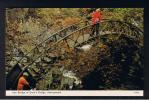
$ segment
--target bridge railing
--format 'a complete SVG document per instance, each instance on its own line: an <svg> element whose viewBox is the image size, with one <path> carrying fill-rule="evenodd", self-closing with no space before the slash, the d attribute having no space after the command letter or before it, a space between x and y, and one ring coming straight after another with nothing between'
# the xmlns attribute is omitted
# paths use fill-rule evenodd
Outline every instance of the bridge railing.
<svg viewBox="0 0 149 100"><path fill-rule="evenodd" d="M143 38L143 31L134 25L130 23L119 21L106 21L101 24L101 29L102 33L106 34L107 32L107 34L111 33L124 34L137 39L138 40L142 40Z"/></svg>
<svg viewBox="0 0 149 100"><path fill-rule="evenodd" d="M28 57L28 61L27 62L23 62L23 58L18 62L24 65L22 66L29 66L33 64L39 57L45 56L45 54L50 53L61 51L65 52L65 49L68 50L68 48L73 48L78 45L85 42L91 38L93 38L93 26L94 25L90 24L86 26L82 27L84 25L81 25L82 28L79 27L81 26L76 26L80 24L79 22L79 24L75 24L67 28L61 30L53 34L45 40L39 44L30 52L25 56ZM124 34L128 35L132 37L136 37L137 40L138 38L138 41L141 37L142 39L143 33L140 29L133 25L125 22L117 21L109 21L107 20L100 23L99 31L100 29L100 34L114 34L112 33ZM62 49L64 50L59 50Z"/></svg>
<svg viewBox="0 0 149 100"><path fill-rule="evenodd" d="M27 65L36 59L40 53L43 54L41 53L45 53L44 52L49 45L51 45L67 35L80 28L85 26L86 24L86 23L81 21L81 22L73 24L54 33L52 34L44 40L37 45L30 51L26 53L23 57L20 57L20 60L17 61L16 64L18 63L22 65L22 66L26 66ZM10 65L9 63L8 65ZM26 59L28 60L25 60Z"/></svg>
<svg viewBox="0 0 149 100"><path fill-rule="evenodd" d="M65 51L64 49L69 50L67 49L69 48L73 48L82 43L85 42L91 38L93 38L92 31L93 33L93 25L91 24L89 25L88 25L84 27L72 32L73 33L68 34L49 45L50 46L45 49L42 50L44 51L39 54L41 55L35 56L34 55L35 59L43 56L48 52L48 53L57 52L58 50L61 51ZM128 35L132 37L134 37L139 40L139 39L143 37L143 33L140 29L133 25L125 22L117 21L105 21L100 23L102 25L98 28L100 29L100 34L114 34L112 33L124 34ZM63 50L61 50L59 49L63 49Z"/></svg>

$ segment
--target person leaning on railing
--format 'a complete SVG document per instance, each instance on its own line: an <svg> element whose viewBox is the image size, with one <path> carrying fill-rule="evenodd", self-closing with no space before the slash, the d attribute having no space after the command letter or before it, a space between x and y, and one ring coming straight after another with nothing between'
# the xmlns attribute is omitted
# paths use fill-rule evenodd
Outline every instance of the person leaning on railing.
<svg viewBox="0 0 149 100"><path fill-rule="evenodd" d="M99 36L99 33L100 23L102 18L102 14L100 10L101 9L96 9L96 11L93 11L92 16L92 25L93 23L92 30L92 34L90 35L94 35L95 31L97 36L98 34Z"/></svg>

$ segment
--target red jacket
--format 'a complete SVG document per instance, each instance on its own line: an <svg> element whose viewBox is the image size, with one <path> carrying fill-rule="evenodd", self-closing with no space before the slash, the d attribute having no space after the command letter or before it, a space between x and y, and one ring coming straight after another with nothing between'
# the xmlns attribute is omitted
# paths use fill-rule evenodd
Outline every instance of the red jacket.
<svg viewBox="0 0 149 100"><path fill-rule="evenodd" d="M95 24L96 24L96 23L101 21L101 16L102 16L101 12L95 11L92 13L92 23Z"/></svg>
<svg viewBox="0 0 149 100"><path fill-rule="evenodd" d="M22 76L21 78L20 76L18 83L17 90L23 90L23 89L25 85L29 85L29 84L26 79Z"/></svg>

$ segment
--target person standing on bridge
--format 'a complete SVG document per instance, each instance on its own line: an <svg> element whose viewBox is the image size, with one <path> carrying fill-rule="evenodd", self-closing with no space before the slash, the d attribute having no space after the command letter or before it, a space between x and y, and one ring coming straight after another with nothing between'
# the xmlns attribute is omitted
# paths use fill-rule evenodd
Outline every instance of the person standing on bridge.
<svg viewBox="0 0 149 100"><path fill-rule="evenodd" d="M97 10L93 12L92 15L92 19L93 29L92 27L93 31L92 29L92 34L93 36L96 31L96 35L99 35L99 29L102 16L102 14L100 10L101 9L95 9Z"/></svg>
<svg viewBox="0 0 149 100"><path fill-rule="evenodd" d="M27 72L25 72L24 71L23 76L20 77L18 83L17 90L25 90L25 87L30 87L28 81L26 80L28 76L29 76Z"/></svg>

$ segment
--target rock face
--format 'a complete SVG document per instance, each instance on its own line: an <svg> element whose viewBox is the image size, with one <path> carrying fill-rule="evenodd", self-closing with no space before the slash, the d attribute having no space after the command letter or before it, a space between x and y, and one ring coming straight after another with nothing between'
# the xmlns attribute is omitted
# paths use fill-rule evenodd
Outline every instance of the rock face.
<svg viewBox="0 0 149 100"><path fill-rule="evenodd" d="M125 35L121 34L122 35L114 34L104 34L106 35L101 35L100 40L96 41L94 44L90 45L86 45L76 48L79 50L75 51L75 50L70 53L68 53L59 57L54 56L50 55L50 56L41 57L31 66L29 66L29 71L36 80L37 81L36 85L36 89L39 90L73 90L82 89L88 90L111 89L143 89L143 83L144 79L143 72L143 44L140 44L140 41L138 41ZM12 61L12 67L15 62L16 61ZM24 62L29 59L24 58ZM9 68L6 69L9 70Z"/></svg>

